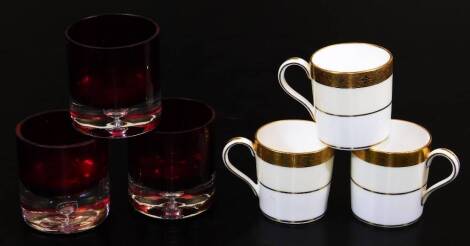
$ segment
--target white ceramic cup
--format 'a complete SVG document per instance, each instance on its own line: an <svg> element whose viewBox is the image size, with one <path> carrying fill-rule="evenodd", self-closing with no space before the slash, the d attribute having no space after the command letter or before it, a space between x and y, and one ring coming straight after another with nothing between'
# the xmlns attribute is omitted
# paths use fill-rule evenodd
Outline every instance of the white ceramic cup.
<svg viewBox="0 0 470 246"><path fill-rule="evenodd" d="M294 224L311 222L322 217L326 210L333 165L334 153L333 149L320 142L317 137L317 128L315 122L302 120L282 120L269 123L259 128L256 134L254 143L248 139L240 137L232 138L224 147L222 156L226 167L234 174L248 184L259 198L259 203L262 213L269 218L278 222ZM229 159L229 152L232 147L239 144L248 147L252 154L256 158L257 182L255 182L232 165Z"/></svg>
<svg viewBox="0 0 470 246"><path fill-rule="evenodd" d="M418 220L423 212L423 207L429 195L434 191L453 181L458 175L460 165L457 156L449 150L440 148L430 151L431 136L426 129L414 123L400 120L392 120L390 135L385 141L367 150L353 151L351 159L351 202L352 210L356 217L364 222L381 227L399 227L408 225ZM428 172L433 159L438 156L446 157L452 166L452 173L446 178L427 188Z"/></svg>
<svg viewBox="0 0 470 246"><path fill-rule="evenodd" d="M278 72L278 80L285 92L303 105L308 111L318 126L319 137L321 141L333 148L346 150L365 149L382 141L388 137L391 117L393 57L389 51L382 47L376 45L364 43L343 43L325 47L315 52L310 59L310 63L300 58L290 58L281 65ZM313 104L289 86L285 78L286 69L294 64L303 68L312 82L313 94Z"/></svg>

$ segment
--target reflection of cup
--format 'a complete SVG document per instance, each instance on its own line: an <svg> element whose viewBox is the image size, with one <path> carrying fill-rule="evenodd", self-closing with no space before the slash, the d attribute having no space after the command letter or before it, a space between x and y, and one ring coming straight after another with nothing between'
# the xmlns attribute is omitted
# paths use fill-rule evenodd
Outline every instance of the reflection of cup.
<svg viewBox="0 0 470 246"><path fill-rule="evenodd" d="M305 224L301 226L295 226L277 223L267 219L260 215L259 215L248 230L252 235L253 245L312 245L313 241L315 246L321 246L332 245L328 238L328 224L326 221L322 221L315 223Z"/></svg>
<svg viewBox="0 0 470 246"><path fill-rule="evenodd" d="M434 191L449 183L457 177L460 165L457 156L449 150L440 148L430 151L431 136L427 130L420 126L410 122L398 120L392 120L390 136L383 142L367 150L360 150L353 152L351 163L351 204L354 214L361 220L370 224L386 227L398 227L407 225L416 221L421 216L426 199ZM438 156L446 157L452 165L452 171L451 175L428 188L427 183L429 168L433 159Z"/></svg>
<svg viewBox="0 0 470 246"><path fill-rule="evenodd" d="M368 225L356 220L349 220L344 224L345 228L344 235L347 239L348 245L354 246L375 245L394 245L401 244L412 245L422 245L423 237L430 236L422 232L424 231L425 223L417 223L412 226L406 228L406 230L398 230L380 229L372 228Z"/></svg>
<svg viewBox="0 0 470 246"><path fill-rule="evenodd" d="M23 217L27 224L37 230L52 233L74 233L91 229L103 221L108 215L110 201L109 197L108 176L107 168L108 164L108 148L106 143L78 133L73 127L68 112L64 110L57 110L40 113L29 117L19 123L16 128L17 144L20 184L20 200Z"/></svg>
<svg viewBox="0 0 470 246"><path fill-rule="evenodd" d="M279 83L286 93L301 103L309 112L311 116L317 123L319 139L333 148L349 150L358 149L364 149L383 141L389 134L392 100L392 75L393 57L389 51L380 46L364 43L343 43L325 47L315 52L310 59L310 63L300 58L291 58L281 65L278 73ZM313 96L313 104L289 86L285 78L285 70L292 65L299 66L304 69L308 77L312 80Z"/></svg>
<svg viewBox="0 0 470 246"><path fill-rule="evenodd" d="M136 210L151 217L166 219L179 219L193 216L205 211L210 207L215 190L214 183L215 174L212 159L213 142L211 133L215 116L214 110L206 104L192 99L174 98L163 99L162 104L166 109L162 116L160 125L157 129L146 134L129 139L129 195L133 205Z"/></svg>
<svg viewBox="0 0 470 246"><path fill-rule="evenodd" d="M260 207L264 215L273 220L285 223L305 223L313 221L321 217L326 210L332 171L334 151L316 139L317 130L315 122L300 120L282 120L269 123L263 126L257 131L254 144L248 139L240 137L234 138L227 143L223 151L223 159L226 167L234 174L249 184L259 199ZM256 158L257 175L258 179L257 184L231 164L228 155L230 148L239 144L247 146Z"/></svg>

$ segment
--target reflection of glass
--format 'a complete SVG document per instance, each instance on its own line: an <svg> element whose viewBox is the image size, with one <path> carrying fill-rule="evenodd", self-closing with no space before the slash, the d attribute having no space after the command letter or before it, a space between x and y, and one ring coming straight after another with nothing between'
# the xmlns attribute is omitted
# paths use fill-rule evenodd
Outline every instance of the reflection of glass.
<svg viewBox="0 0 470 246"><path fill-rule="evenodd" d="M209 211L200 216L195 220L185 220L184 223L174 223L174 221L161 221L158 223L148 218L135 213L130 213L129 221L126 221L127 227L125 237L126 238L133 243L139 245L153 245L176 246L216 245L224 245L224 242L216 242L221 237L214 237L213 228L214 224L213 211Z"/></svg>
<svg viewBox="0 0 470 246"><path fill-rule="evenodd" d="M65 33L67 44L71 99L71 115L74 120L74 126L83 133L95 136L106 137L123 137L136 135L152 130L156 125L161 110L160 103L159 60L159 27L153 20L140 16L125 14L105 14L82 19L68 27Z"/></svg>
<svg viewBox="0 0 470 246"><path fill-rule="evenodd" d="M68 112L64 111L49 111L32 116L19 123L16 128L20 184L20 197L23 216L27 224L40 231L56 233L71 233L86 230L94 227L105 219L109 210L109 197L107 172L108 152L107 145L101 141L95 140L81 134L73 129Z"/></svg>
<svg viewBox="0 0 470 246"><path fill-rule="evenodd" d="M135 209L152 217L168 219L177 219L192 216L208 209L212 200L211 198L214 193L214 168L211 160L212 148L212 141L211 137L212 125L215 116L212 108L205 104L194 100L173 98L163 100L164 110L159 127L155 130L147 134L129 139L129 193Z"/></svg>

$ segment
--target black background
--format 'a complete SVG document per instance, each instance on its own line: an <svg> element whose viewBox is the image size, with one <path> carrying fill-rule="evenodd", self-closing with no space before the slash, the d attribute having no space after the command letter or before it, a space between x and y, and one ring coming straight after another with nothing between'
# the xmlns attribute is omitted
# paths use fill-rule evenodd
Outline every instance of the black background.
<svg viewBox="0 0 470 246"><path fill-rule="evenodd" d="M309 245L455 245L468 239L469 209L465 200L468 193L468 175L465 168L470 129L467 117L470 99L468 14L470 10L462 1L337 1L333 0L279 1L260 0L242 1L88 1L17 1L0 4L0 213L0 245ZM217 112L217 146L214 153L217 170L217 196L213 208L201 216L183 221L168 222L149 219L133 211L127 200L125 141L113 141L112 148L114 153L111 165L112 203L110 216L104 224L88 232L67 236L46 235L32 230L22 222L18 200L14 127L16 122L33 113L49 109L68 107L68 94L63 29L81 17L104 12L127 12L145 15L155 19L161 24L162 78L164 96L180 96L201 99L214 106ZM270 121L289 118L309 119L306 110L282 91L276 80L278 66L289 57L296 56L307 58L316 50L326 45L345 41L365 41L379 44L391 50L395 57L393 117L410 120L423 125L432 132L434 147L446 147L455 151L462 162L461 174L453 183L430 196L420 222L406 228L389 230L370 227L355 220L351 214L349 200L349 152L337 152L327 215L320 221L305 225L291 226L274 223L264 218L259 211L256 198L248 187L225 169L220 158L223 145L229 138L236 136L252 137L259 126ZM231 156L234 163L254 178L255 165L247 150L240 147L234 149ZM287 74L294 87L311 99L311 88L302 71L293 69ZM450 173L450 165L439 159L432 165L430 182L434 182Z"/></svg>

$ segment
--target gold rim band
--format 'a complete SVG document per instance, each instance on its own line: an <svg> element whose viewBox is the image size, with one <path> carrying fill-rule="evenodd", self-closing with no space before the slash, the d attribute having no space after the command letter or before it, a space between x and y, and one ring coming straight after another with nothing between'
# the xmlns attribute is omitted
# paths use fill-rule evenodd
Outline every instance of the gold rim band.
<svg viewBox="0 0 470 246"><path fill-rule="evenodd" d="M428 144L426 146L418 150L410 152L394 153L384 152L380 152L369 149L354 151L353 153L356 157L369 163L387 167L403 167L416 165L425 161L430 151Z"/></svg>
<svg viewBox="0 0 470 246"><path fill-rule="evenodd" d="M316 152L306 153L298 153L282 152L271 149L263 145L256 139L254 143L254 148L256 153L258 157L267 162L274 165L292 168L296 168L309 167L322 164L332 158L334 154L334 150L328 147L325 148Z"/></svg>
<svg viewBox="0 0 470 246"><path fill-rule="evenodd" d="M413 150L400 152L390 152L377 150L374 145L370 149L358 150L354 151L351 153L358 158L367 162L381 166L390 167L404 167L411 166L419 164L423 162L427 159L430 152L430 148L432 140L431 135L428 130L421 126L415 123L403 120L393 119L392 122L396 122L398 121L414 125L420 128L425 131L429 138L425 144L418 148ZM385 138L384 142L388 140Z"/></svg>
<svg viewBox="0 0 470 246"><path fill-rule="evenodd" d="M317 82L324 85L332 87L341 88L358 88L371 86L380 83L384 81L392 75L393 71L393 57L390 51L380 46L372 44L367 44L377 47L386 51L390 56L389 60L384 64L376 68L368 70L353 72L345 72L333 71L325 69L319 67L313 62L313 58L316 52L312 56L310 60L312 65L311 77Z"/></svg>

